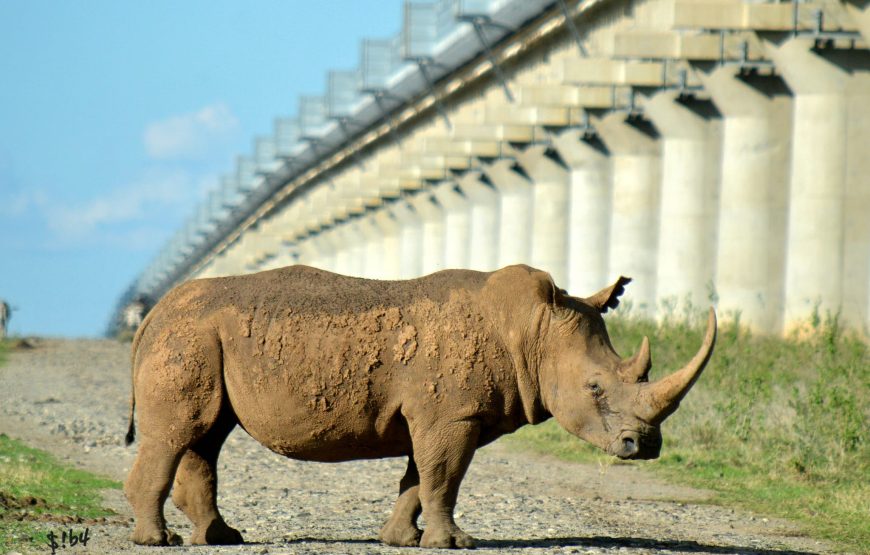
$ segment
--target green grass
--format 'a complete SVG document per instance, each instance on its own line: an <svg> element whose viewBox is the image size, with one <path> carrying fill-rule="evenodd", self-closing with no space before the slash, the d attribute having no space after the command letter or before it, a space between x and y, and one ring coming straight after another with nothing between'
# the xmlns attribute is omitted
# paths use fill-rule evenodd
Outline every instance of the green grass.
<svg viewBox="0 0 870 555"><path fill-rule="evenodd" d="M802 340L753 335L738 325L721 325L716 350L709 367L676 413L663 424L664 445L660 460L634 463L681 482L717 491L716 501L798 521L809 535L834 541L842 547L870 553L870 361L870 348L859 338L843 332L836 318L812 319L812 333ZM661 325L625 316L608 318L608 328L618 352L626 356L635 350L645 334L652 343L654 370L651 380L683 365L699 347L703 333L700 317L666 319ZM563 431L551 420L543 425L523 428L508 439L513 445L579 461L603 461L610 458Z"/></svg>
<svg viewBox="0 0 870 555"><path fill-rule="evenodd" d="M111 511L101 507L101 489L120 488L120 483L60 464L50 454L29 447L0 433L0 530L0 554L11 550L46 549L46 534L53 530L59 536L62 529L71 527L81 533L89 520L112 515Z"/></svg>
<svg viewBox="0 0 870 555"><path fill-rule="evenodd" d="M4 340L0 341L0 366L2 366L6 361L9 349L8 340L4 339Z"/></svg>

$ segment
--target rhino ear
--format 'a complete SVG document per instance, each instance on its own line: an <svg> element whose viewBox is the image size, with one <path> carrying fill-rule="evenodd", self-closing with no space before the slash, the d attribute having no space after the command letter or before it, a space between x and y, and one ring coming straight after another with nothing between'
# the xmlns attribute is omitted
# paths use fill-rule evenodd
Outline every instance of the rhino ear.
<svg viewBox="0 0 870 555"><path fill-rule="evenodd" d="M610 309L615 309L619 304L619 297L625 292L625 286L632 281L631 278L620 276L614 284L608 287L603 289L592 296L584 299L585 302L597 309L602 313L606 313Z"/></svg>
<svg viewBox="0 0 870 555"><path fill-rule="evenodd" d="M539 299L547 304L554 305L559 294L559 290L549 273L542 271L537 271L532 274L535 280L536 294Z"/></svg>

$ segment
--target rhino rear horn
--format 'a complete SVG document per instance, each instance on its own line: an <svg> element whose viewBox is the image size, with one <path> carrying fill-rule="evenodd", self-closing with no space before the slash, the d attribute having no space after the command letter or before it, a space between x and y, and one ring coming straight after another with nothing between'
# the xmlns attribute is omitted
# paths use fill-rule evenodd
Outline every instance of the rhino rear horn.
<svg viewBox="0 0 870 555"><path fill-rule="evenodd" d="M606 313L608 309L615 309L619 304L619 297L625 292L625 286L633 280L630 278L620 276L614 284L608 287L603 289L592 296L584 299L585 302L597 309L602 313Z"/></svg>
<svg viewBox="0 0 870 555"><path fill-rule="evenodd" d="M650 346L648 337L644 336L639 350L634 356L629 359L624 360L619 368L618 373L623 382L630 383L646 382L648 374L652 364L651 359Z"/></svg>
<svg viewBox="0 0 870 555"><path fill-rule="evenodd" d="M708 317L706 334L700 349L687 365L675 372L653 383L642 384L641 397L641 418L653 424L660 423L677 409L680 402L694 384L707 364L713 352L717 331L717 324L715 312L711 307Z"/></svg>

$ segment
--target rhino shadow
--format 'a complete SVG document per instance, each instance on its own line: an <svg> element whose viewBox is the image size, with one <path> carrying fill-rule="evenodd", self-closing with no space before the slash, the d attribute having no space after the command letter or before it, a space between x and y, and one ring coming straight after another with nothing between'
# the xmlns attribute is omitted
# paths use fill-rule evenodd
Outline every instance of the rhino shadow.
<svg viewBox="0 0 870 555"><path fill-rule="evenodd" d="M506 549L514 548L583 547L618 548L625 547L654 550L665 550L690 553L702 553L748 555L818 555L817 552L769 549L741 546L724 546L705 544L690 540L664 540L648 538L622 537L588 536L590 537L559 537L555 538L490 540L478 538L477 547L483 549L489 548Z"/></svg>
<svg viewBox="0 0 870 555"><path fill-rule="evenodd" d="M705 544L690 540L664 540L648 538L589 536L587 537L567 537L524 539L477 539L477 549L509 549L565 547L606 548L610 549L623 548L630 548L652 550L664 550L688 553L704 553L728 555L820 555L816 552L756 548L744 546L724 546ZM284 545L314 543L372 545L381 545L380 541L373 538L330 538L299 537L285 540Z"/></svg>

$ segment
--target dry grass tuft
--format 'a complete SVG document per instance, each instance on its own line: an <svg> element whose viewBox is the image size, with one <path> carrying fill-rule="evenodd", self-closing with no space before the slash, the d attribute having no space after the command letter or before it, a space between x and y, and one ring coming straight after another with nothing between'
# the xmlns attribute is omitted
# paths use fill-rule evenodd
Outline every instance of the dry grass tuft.
<svg viewBox="0 0 870 555"><path fill-rule="evenodd" d="M836 317L815 318L808 325L813 333L787 339L754 335L734 323L723 325L711 364L676 413L663 425L664 445L661 458L646 467L718 492L720 501L799 521L814 535L839 542L847 548L870 551L870 484L870 350L863 340L842 330ZM668 317L661 324L626 316L610 317L608 326L618 353L630 354L646 334L653 346L653 379L681 366L698 349L703 333L702 318L693 314ZM576 460L597 460L603 456L550 422L541 426L523 428L511 440L514 444Z"/></svg>

